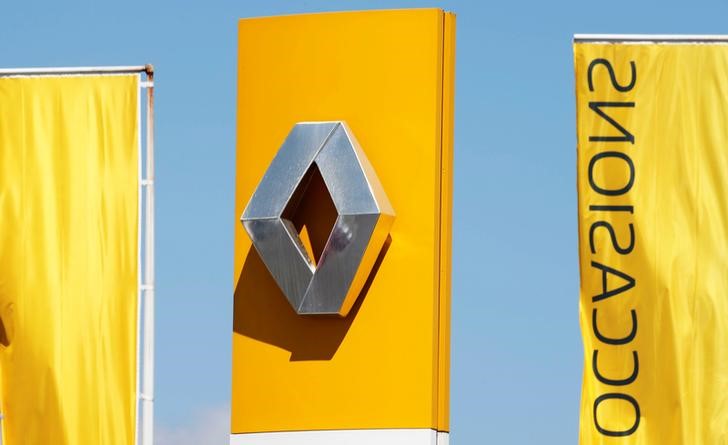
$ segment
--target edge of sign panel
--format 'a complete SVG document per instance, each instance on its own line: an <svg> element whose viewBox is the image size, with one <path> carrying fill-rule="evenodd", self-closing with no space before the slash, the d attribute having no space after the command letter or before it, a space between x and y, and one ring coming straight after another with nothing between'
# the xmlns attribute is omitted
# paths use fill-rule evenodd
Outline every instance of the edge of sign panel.
<svg viewBox="0 0 728 445"><path fill-rule="evenodd" d="M454 88L456 37L456 15L446 11L443 15L443 53L442 57L443 71L442 77L441 156L440 171L441 175L440 212L440 254L439 303L438 344L437 405L438 414L436 421L438 431L449 431L450 373L451 288L452 222L453 149L454 107Z"/></svg>

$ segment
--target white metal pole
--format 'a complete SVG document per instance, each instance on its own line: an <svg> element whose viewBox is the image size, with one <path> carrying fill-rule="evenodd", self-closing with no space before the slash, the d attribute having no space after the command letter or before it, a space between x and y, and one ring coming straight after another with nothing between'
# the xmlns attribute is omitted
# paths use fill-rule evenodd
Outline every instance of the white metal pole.
<svg viewBox="0 0 728 445"><path fill-rule="evenodd" d="M145 251L144 310L144 335L143 358L142 401L142 438L141 445L153 445L154 403L154 283L154 154L154 99L153 70L150 65L147 70L147 80L149 84L147 88L146 157L146 178L144 182L146 188L145 235Z"/></svg>
<svg viewBox="0 0 728 445"><path fill-rule="evenodd" d="M657 34L653 35L645 34L575 34L573 40L577 43L598 43L602 42L609 43L714 43L723 44L728 43L728 35L682 35L678 34L672 35L663 35Z"/></svg>
<svg viewBox="0 0 728 445"><path fill-rule="evenodd" d="M138 202L137 213L137 288L136 301L137 305L136 316L136 334L135 357L136 365L135 374L135 404L134 445L140 445L141 393L141 365L142 323L143 285L144 279L142 274L143 256L143 219L144 215L143 206L144 201L143 168L144 153L143 149L141 125L142 105L142 91L146 89L141 79L141 73L138 77L139 85L139 90L137 98L137 126L138 130L137 135L137 153L138 157L137 164L137 175L138 181L137 200Z"/></svg>
<svg viewBox="0 0 728 445"><path fill-rule="evenodd" d="M0 76L38 76L61 75L75 75L110 74L138 73L148 71L149 65L145 66L116 66L94 67L58 67L36 68L24 68L0 69Z"/></svg>

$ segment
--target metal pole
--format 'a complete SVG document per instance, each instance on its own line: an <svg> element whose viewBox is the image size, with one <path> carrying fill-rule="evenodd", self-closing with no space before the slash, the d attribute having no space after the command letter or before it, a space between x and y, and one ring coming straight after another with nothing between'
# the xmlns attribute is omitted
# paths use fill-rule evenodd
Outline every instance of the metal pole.
<svg viewBox="0 0 728 445"><path fill-rule="evenodd" d="M153 68L149 64L145 69L149 85L147 89L146 160L146 180L142 183L146 186L145 237L145 251L144 298L143 302L144 308L143 376L141 396L142 400L142 423L141 427L142 437L141 445L153 445L154 403L154 267L154 101Z"/></svg>
<svg viewBox="0 0 728 445"><path fill-rule="evenodd" d="M38 76L61 75L80 75L103 74L128 74L145 72L149 75L150 64L145 66L119 66L97 67L60 67L56 68L52 67L44 68L24 68L0 69L0 76Z"/></svg>
<svg viewBox="0 0 728 445"><path fill-rule="evenodd" d="M136 270L137 274L136 313L135 377L135 404L134 445L140 445L141 395L141 358L142 324L143 282L142 268L143 262L142 258L143 250L143 219L144 215L143 206L144 201L143 168L144 152L142 140L141 122L142 108L142 91L146 88L140 74L139 77L139 92L137 98L137 157L137 176L138 180L137 195L137 265Z"/></svg>
<svg viewBox="0 0 728 445"><path fill-rule="evenodd" d="M573 40L577 43L597 43L601 42L616 43L728 43L728 35L657 35L641 34L575 34Z"/></svg>

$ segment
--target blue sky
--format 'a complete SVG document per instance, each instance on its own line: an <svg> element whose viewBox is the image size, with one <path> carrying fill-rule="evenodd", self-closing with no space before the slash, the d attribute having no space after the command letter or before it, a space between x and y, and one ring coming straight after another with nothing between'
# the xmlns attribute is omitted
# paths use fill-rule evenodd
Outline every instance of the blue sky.
<svg viewBox="0 0 728 445"><path fill-rule="evenodd" d="M445 1L203 1L4 1L0 10L0 63L1 67L154 64L157 71L157 302L157 421L159 445L224 444L227 437L232 317L234 195L236 26L239 17L337 10L438 6L458 13L453 290L452 435L453 444L569 444L577 441L582 352L578 320L578 285L573 64L571 42L572 33L728 33L728 1L724 1Z"/></svg>

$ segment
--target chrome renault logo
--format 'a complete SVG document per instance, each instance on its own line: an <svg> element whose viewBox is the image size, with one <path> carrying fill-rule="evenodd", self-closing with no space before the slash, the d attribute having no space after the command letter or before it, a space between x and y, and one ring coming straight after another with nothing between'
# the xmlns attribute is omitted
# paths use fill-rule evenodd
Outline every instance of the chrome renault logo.
<svg viewBox="0 0 728 445"><path fill-rule="evenodd" d="M349 312L364 284L386 239L394 219L394 211L372 167L348 126L343 122L305 122L294 126L268 168L241 217L242 222L262 260L293 308L300 314L337 314L343 317ZM318 168L337 212L336 221L317 263L309 256L294 225L285 212L294 202L297 191L304 187L314 166Z"/></svg>

